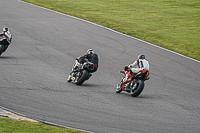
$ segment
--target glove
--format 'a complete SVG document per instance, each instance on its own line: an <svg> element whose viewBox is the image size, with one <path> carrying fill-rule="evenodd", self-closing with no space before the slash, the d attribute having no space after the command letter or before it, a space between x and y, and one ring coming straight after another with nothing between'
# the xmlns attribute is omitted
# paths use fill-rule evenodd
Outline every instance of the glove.
<svg viewBox="0 0 200 133"><path fill-rule="evenodd" d="M119 71L119 73L124 73L124 71Z"/></svg>
<svg viewBox="0 0 200 133"><path fill-rule="evenodd" d="M128 66L127 65L123 68L127 71L128 70Z"/></svg>

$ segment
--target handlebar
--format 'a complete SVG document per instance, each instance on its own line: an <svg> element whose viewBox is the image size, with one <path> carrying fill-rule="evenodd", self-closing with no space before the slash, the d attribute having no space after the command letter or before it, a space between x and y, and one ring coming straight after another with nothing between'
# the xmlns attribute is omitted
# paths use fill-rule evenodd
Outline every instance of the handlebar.
<svg viewBox="0 0 200 133"><path fill-rule="evenodd" d="M124 71L119 71L119 73L124 73Z"/></svg>

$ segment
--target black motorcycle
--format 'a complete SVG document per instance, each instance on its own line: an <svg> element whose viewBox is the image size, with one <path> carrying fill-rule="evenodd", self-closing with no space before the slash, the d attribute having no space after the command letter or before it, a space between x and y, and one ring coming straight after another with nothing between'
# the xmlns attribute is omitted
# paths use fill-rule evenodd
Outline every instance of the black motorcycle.
<svg viewBox="0 0 200 133"><path fill-rule="evenodd" d="M82 85L83 83L84 82L89 79L92 75L90 72L94 70L94 64L88 61L85 61L85 63L81 64L77 61L79 60L75 60L75 62L73 66L72 71L69 75L68 78L68 82L72 82L76 84L77 85Z"/></svg>

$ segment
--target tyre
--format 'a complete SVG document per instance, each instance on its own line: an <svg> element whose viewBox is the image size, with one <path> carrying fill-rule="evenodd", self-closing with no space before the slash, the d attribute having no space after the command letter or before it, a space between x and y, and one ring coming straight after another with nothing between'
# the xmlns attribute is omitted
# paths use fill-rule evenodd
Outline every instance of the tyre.
<svg viewBox="0 0 200 133"><path fill-rule="evenodd" d="M122 91L122 79L121 82L118 84L117 85L116 93L121 93Z"/></svg>
<svg viewBox="0 0 200 133"><path fill-rule="evenodd" d="M84 70L82 73L81 77L80 77L76 83L76 85L80 85L88 78L88 74L89 74L87 70Z"/></svg>
<svg viewBox="0 0 200 133"><path fill-rule="evenodd" d="M0 56L2 54L4 50L4 46L2 45L0 45Z"/></svg>
<svg viewBox="0 0 200 133"><path fill-rule="evenodd" d="M131 93L130 91L132 97L136 97L140 95L144 88L144 81L143 80L140 80L137 82L137 86L136 87L131 89Z"/></svg>
<svg viewBox="0 0 200 133"><path fill-rule="evenodd" d="M69 83L73 80L71 80L71 75L69 75L67 80Z"/></svg>

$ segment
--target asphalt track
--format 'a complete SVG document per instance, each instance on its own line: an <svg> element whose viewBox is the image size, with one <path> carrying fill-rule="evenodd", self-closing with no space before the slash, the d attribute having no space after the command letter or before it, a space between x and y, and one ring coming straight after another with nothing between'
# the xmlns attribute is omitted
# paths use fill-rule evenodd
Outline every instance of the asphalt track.
<svg viewBox="0 0 200 133"><path fill-rule="evenodd" d="M54 123L63 126L80 129L92 132L101 133L153 133L157 132L167 133L171 132L182 133L198 133L200 130L200 71L200 63L196 61L166 50L159 48L147 43L121 34L97 25L65 15L35 6L16 0L1 0L0 27L8 26L13 36L13 41L11 45L7 50L0 58L0 106L4 107L32 118ZM144 53L150 64L150 80L145 82L145 88L141 95L137 98L130 97L130 94L123 92L119 94L115 93L116 84L118 83L122 75L118 72L122 69L124 65L131 63L139 53ZM88 48L92 48L99 55L100 63L98 71L94 74L90 80L80 86L66 82L67 76L70 71L75 58L84 54Z"/></svg>

